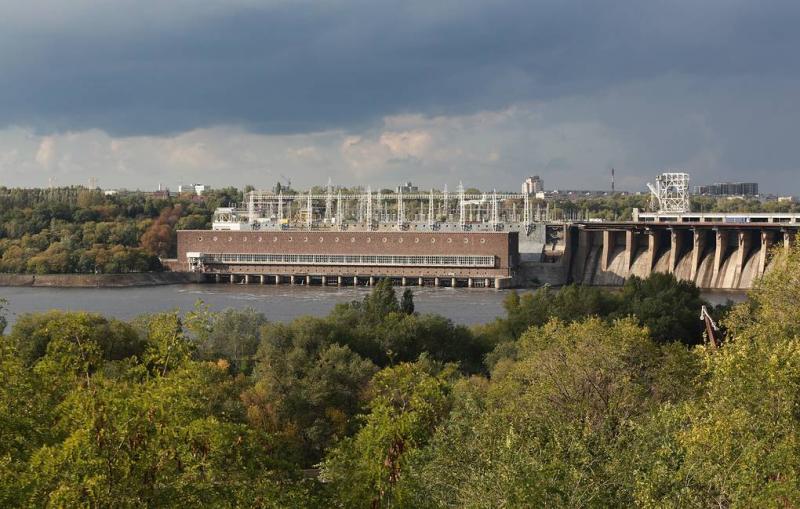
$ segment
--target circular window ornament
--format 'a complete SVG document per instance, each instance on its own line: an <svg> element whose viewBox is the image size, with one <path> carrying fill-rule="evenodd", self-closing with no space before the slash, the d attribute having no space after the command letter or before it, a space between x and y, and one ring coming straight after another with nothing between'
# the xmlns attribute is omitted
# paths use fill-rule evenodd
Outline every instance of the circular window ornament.
<svg viewBox="0 0 800 509"><path fill-rule="evenodd" d="M228 242L232 242L233 238L232 240L232 236L229 236L228 238Z"/></svg>
<svg viewBox="0 0 800 509"><path fill-rule="evenodd" d="M287 240L289 241L287 242L291 242L293 241L293 237L289 236Z"/></svg>
<svg viewBox="0 0 800 509"><path fill-rule="evenodd" d="M480 241L481 244L485 244L486 240L485 238L481 238Z"/></svg>
<svg viewBox="0 0 800 509"><path fill-rule="evenodd" d="M419 243L420 240L417 236L414 241L415 243Z"/></svg>
<svg viewBox="0 0 800 509"><path fill-rule="evenodd" d="M436 240L436 238L434 237L431 238L431 243L434 244L435 244Z"/></svg>
<svg viewBox="0 0 800 509"><path fill-rule="evenodd" d="M452 238L448 238L447 241L448 243L452 243Z"/></svg>
<svg viewBox="0 0 800 509"><path fill-rule="evenodd" d="M277 242L278 241L278 237L276 236L274 236L272 240L273 242Z"/></svg>
<svg viewBox="0 0 800 509"><path fill-rule="evenodd" d="M324 242L324 237L320 236L319 238L319 242L322 243Z"/></svg>
<svg viewBox="0 0 800 509"><path fill-rule="evenodd" d="M260 235L258 238L258 242L262 242L263 240L263 239Z"/></svg>
<svg viewBox="0 0 800 509"><path fill-rule="evenodd" d="M366 239L366 243L371 243L371 239L372 241L371 237L369 237Z"/></svg>
<svg viewBox="0 0 800 509"><path fill-rule="evenodd" d="M306 243L308 242L308 237L306 237L308 236L304 237L303 242L307 242Z"/></svg>
<svg viewBox="0 0 800 509"><path fill-rule="evenodd" d="M334 239L335 243L337 243L341 240L340 239L339 237L335 237Z"/></svg>
<svg viewBox="0 0 800 509"><path fill-rule="evenodd" d="M355 237L351 237L350 240L351 243L355 243L356 241Z"/></svg>
<svg viewBox="0 0 800 509"><path fill-rule="evenodd" d="M217 235L216 237L215 235L212 239L212 241L216 242L218 239Z"/></svg>
<svg viewBox="0 0 800 509"><path fill-rule="evenodd" d="M248 240L246 236L242 238L243 242L247 242L247 240Z"/></svg>
<svg viewBox="0 0 800 509"><path fill-rule="evenodd" d="M198 241L201 242L203 241L203 237L201 236L202 237L198 237Z"/></svg>
<svg viewBox="0 0 800 509"><path fill-rule="evenodd" d="M468 244L469 242L469 240L466 236L463 241L465 243L463 244Z"/></svg>
<svg viewBox="0 0 800 509"><path fill-rule="evenodd" d="M402 237L398 239L398 243L402 244L404 239Z"/></svg>
<svg viewBox="0 0 800 509"><path fill-rule="evenodd" d="M385 237L383 237L382 240L383 243L385 243L389 240Z"/></svg>

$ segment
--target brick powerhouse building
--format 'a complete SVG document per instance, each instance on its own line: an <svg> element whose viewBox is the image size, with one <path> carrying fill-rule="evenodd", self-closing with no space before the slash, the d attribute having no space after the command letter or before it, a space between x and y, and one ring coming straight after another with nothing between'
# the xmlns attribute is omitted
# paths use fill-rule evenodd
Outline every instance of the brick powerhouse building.
<svg viewBox="0 0 800 509"><path fill-rule="evenodd" d="M387 231L247 231L184 230L178 232L177 270L202 272L217 280L272 283L339 284L371 284L375 277L390 277L399 279L402 284L510 287L513 272L518 262L518 234L514 232L428 232L424 233Z"/></svg>

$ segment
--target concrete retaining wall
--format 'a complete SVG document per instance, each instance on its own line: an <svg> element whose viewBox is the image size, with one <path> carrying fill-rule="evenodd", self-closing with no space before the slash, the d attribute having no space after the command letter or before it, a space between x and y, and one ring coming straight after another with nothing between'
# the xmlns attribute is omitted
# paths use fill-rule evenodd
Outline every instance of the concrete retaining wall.
<svg viewBox="0 0 800 509"><path fill-rule="evenodd" d="M104 274L49 274L41 275L19 274L0 274L0 286L29 287L74 287L78 288L95 287L127 287L195 283L201 281L201 275L192 273L163 272L159 273Z"/></svg>

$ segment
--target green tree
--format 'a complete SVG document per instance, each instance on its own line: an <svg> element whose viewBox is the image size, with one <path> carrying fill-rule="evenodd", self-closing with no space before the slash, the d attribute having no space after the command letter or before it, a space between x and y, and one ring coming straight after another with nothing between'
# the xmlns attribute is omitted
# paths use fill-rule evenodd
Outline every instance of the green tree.
<svg viewBox="0 0 800 509"><path fill-rule="evenodd" d="M410 507L530 507L535 506L580 507L632 506L635 488L631 464L617 460L631 448L633 429L662 405L676 403L688 398L701 366L681 344L661 349L649 339L647 331L631 320L608 323L595 317L569 324L554 320L542 327L529 329L520 340L515 357L496 361L490 381L476 378L455 384L455 404L449 419L440 426L427 448L414 456L404 488Z"/></svg>
<svg viewBox="0 0 800 509"><path fill-rule="evenodd" d="M64 341L65 336L80 334L78 336L84 344L91 343L97 346L103 360L118 360L143 353L145 345L143 340L132 326L118 320L105 318L97 314L82 312L49 311L45 313L31 313L21 315L8 336L8 340L15 350L17 354L26 365L31 366L40 360L47 352L51 341L55 338Z"/></svg>
<svg viewBox="0 0 800 509"><path fill-rule="evenodd" d="M662 343L678 340L689 345L702 343L704 323L698 318L702 305L707 304L700 298L700 289L691 282L677 280L673 274L654 273L644 279L633 276L624 283L620 298L620 307L613 316L634 315L640 323L649 329L653 339Z"/></svg>
<svg viewBox="0 0 800 509"><path fill-rule="evenodd" d="M7 300L0 297L0 336L2 336L8 324L6 315L7 305Z"/></svg>
<svg viewBox="0 0 800 509"><path fill-rule="evenodd" d="M143 356L143 361L154 374L164 375L169 371L177 368L190 359L195 347L184 334L181 321L177 312L166 312L147 315L138 319L139 326L143 328L147 343Z"/></svg>
<svg viewBox="0 0 800 509"><path fill-rule="evenodd" d="M451 405L452 369L439 367L424 358L415 363L404 363L378 372L370 383L370 395L369 412L365 417L364 427L352 438L345 439L330 452L323 465L323 477L333 484L339 502L346 507L381 507L402 504L406 495L396 489L407 473L408 459L418 449L425 446L439 423L447 417Z"/></svg>
<svg viewBox="0 0 800 509"><path fill-rule="evenodd" d="M253 378L256 384L243 394L249 421L254 428L278 436L287 451L286 458L307 467L317 462L330 444L352 433L357 425L353 418L362 408L362 392L377 368L369 361L362 358L347 347L327 341L325 322L308 317L296 320L290 325L271 323L263 327L261 344L258 350Z"/></svg>
<svg viewBox="0 0 800 509"><path fill-rule="evenodd" d="M730 507L791 507L800 504L800 457L797 453L797 445L800 440L800 420L797 409L800 404L800 261L800 249L795 247L791 252L779 254L772 269L750 294L750 301L736 307L727 322L729 336L720 350L702 349L707 371L701 397L694 404L686 406L679 416L684 421L675 427L669 448L658 451L663 455L670 451L678 451L680 455L672 489L653 489L642 492L642 503L653 505L682 505ZM644 480L657 487L658 471L650 470Z"/></svg>
<svg viewBox="0 0 800 509"><path fill-rule="evenodd" d="M380 321L390 313L399 311L399 305L395 291L390 278L385 278L380 280L368 296L365 297L362 305L365 313L365 318L370 322L374 323Z"/></svg>
<svg viewBox="0 0 800 509"><path fill-rule="evenodd" d="M409 315L414 313L415 307L413 297L413 293L411 289L407 289L403 292L400 304L400 311L404 313Z"/></svg>
<svg viewBox="0 0 800 509"><path fill-rule="evenodd" d="M28 460L32 452L51 436L52 419L52 409L44 395L47 391L47 386L16 356L13 347L0 336L0 416L0 507L15 507L25 505L27 493L25 488L28 468Z"/></svg>
<svg viewBox="0 0 800 509"><path fill-rule="evenodd" d="M92 386L77 388L59 405L58 426L64 430L65 440L39 448L31 458L30 505L125 507L191 505L216 506L228 503L238 488L258 478L269 465L267 456L244 425L231 420L229 401L235 401L236 385L232 383L225 368L209 363L187 363L163 376L136 379L133 373L125 379L116 380L95 374Z"/></svg>
<svg viewBox="0 0 800 509"><path fill-rule="evenodd" d="M194 336L194 341L198 348L198 352L203 359L214 360L222 358L229 361L234 372L240 372L248 374L252 371L254 359L261 337L261 329L268 321L263 314L251 308L239 309L227 309L217 313L209 311L199 300L194 310L186 315L185 320L186 326Z"/></svg>

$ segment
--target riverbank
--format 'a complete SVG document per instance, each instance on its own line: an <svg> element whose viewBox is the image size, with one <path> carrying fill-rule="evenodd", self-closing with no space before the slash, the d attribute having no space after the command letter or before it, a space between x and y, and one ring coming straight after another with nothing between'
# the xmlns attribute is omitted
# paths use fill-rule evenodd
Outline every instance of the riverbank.
<svg viewBox="0 0 800 509"><path fill-rule="evenodd" d="M64 288L121 288L196 283L200 281L200 275L195 273L171 272L153 273L103 274L44 274L40 275L28 274L0 274L0 286L13 287L41 287Z"/></svg>

